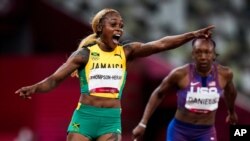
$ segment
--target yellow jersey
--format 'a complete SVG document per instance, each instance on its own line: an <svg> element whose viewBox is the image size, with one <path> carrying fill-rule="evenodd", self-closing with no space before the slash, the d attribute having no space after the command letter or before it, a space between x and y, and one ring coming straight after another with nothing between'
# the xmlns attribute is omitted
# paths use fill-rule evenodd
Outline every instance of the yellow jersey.
<svg viewBox="0 0 250 141"><path fill-rule="evenodd" d="M120 99L122 94L123 89L125 84L127 72L126 69L126 57L123 48L124 47L119 45L111 52L106 52L101 50L98 44L94 44L87 47L90 50L89 57L88 61L85 67L81 68L78 69L78 73L80 81L81 93L90 95L95 96L109 98Z"/></svg>

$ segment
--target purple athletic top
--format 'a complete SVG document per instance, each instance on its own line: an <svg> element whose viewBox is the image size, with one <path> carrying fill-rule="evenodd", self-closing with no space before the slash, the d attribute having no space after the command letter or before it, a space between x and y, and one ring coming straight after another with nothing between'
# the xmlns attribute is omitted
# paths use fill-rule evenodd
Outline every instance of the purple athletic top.
<svg viewBox="0 0 250 141"><path fill-rule="evenodd" d="M177 92L177 100L178 108L182 108L181 109L185 108L192 112L203 113L208 113L209 111L213 111L217 109L220 96L223 94L223 89L219 86L218 79L217 74L218 76L217 68L217 64L214 63L212 66L212 69L208 76L204 77L200 76L195 69L195 64L189 64L189 83L187 87L178 91Z"/></svg>

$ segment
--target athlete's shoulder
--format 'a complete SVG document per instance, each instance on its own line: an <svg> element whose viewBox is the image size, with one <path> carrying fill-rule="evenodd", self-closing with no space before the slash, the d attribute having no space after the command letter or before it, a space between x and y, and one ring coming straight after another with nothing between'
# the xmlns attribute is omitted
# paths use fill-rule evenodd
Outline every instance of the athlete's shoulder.
<svg viewBox="0 0 250 141"><path fill-rule="evenodd" d="M123 45L125 50L131 51L132 50L137 49L142 47L143 43L141 42L131 42L127 43Z"/></svg>
<svg viewBox="0 0 250 141"><path fill-rule="evenodd" d="M124 45L120 44L118 44L116 48L124 50Z"/></svg>
<svg viewBox="0 0 250 141"><path fill-rule="evenodd" d="M73 52L70 57L72 59L81 61L86 62L88 60L90 51L89 48L85 47L84 48L80 48Z"/></svg>
<svg viewBox="0 0 250 141"><path fill-rule="evenodd" d="M126 43L121 46L124 46L124 48L129 48L140 47L142 43L140 42L128 42L130 43Z"/></svg>
<svg viewBox="0 0 250 141"><path fill-rule="evenodd" d="M87 48L92 47L98 44L95 42L92 43L90 43L86 45L81 46L80 48Z"/></svg>
<svg viewBox="0 0 250 141"><path fill-rule="evenodd" d="M221 65L222 64L217 64L217 69L219 73L228 74L229 74L233 73L231 68L230 67Z"/></svg>
<svg viewBox="0 0 250 141"><path fill-rule="evenodd" d="M224 65L217 64L217 66L218 74L224 77L225 78L229 79L233 77L233 72L231 68L227 66L222 66Z"/></svg>
<svg viewBox="0 0 250 141"><path fill-rule="evenodd" d="M172 70L169 75L173 77L178 79L179 77L180 79L186 76L187 74L188 76L189 68L189 64L185 64L185 65L177 67Z"/></svg>
<svg viewBox="0 0 250 141"><path fill-rule="evenodd" d="M175 69L172 70L173 73L180 75L184 75L188 73L189 71L190 64L186 64L181 66L175 68Z"/></svg>
<svg viewBox="0 0 250 141"><path fill-rule="evenodd" d="M123 44L123 49L126 56L128 60L132 60L138 56L136 56L134 54L134 52L141 47L141 43L139 42L128 42L130 43Z"/></svg>

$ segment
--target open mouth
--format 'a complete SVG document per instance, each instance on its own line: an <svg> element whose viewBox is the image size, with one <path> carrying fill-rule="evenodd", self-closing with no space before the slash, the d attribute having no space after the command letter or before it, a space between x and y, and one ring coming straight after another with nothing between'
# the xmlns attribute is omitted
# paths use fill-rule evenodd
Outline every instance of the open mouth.
<svg viewBox="0 0 250 141"><path fill-rule="evenodd" d="M200 63L200 66L203 67L207 67L208 65L208 63Z"/></svg>
<svg viewBox="0 0 250 141"><path fill-rule="evenodd" d="M113 37L113 41L115 44L119 44L119 40L121 36L122 35L117 34L113 35L112 39Z"/></svg>

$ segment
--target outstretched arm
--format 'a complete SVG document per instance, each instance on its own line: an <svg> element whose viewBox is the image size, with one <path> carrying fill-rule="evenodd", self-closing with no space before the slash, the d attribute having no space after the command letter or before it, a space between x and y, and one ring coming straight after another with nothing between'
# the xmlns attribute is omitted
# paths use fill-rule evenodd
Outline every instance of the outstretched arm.
<svg viewBox="0 0 250 141"><path fill-rule="evenodd" d="M165 97L167 93L169 93L174 90L177 86L177 81L178 79L174 69L165 79L164 77L164 79L160 85L154 90L147 104L142 118L140 122L134 129L132 133L133 133L133 139L136 140L142 136L144 134L145 130L145 129L150 118L158 106L162 101Z"/></svg>
<svg viewBox="0 0 250 141"><path fill-rule="evenodd" d="M86 58L88 58L88 50L84 48L85 49L78 50L73 53L64 64L57 69L53 74L41 81L33 85L23 87L17 90L15 93L24 98L32 99L31 98L31 94L43 92L47 92L51 90L57 86L75 70L87 62Z"/></svg>
<svg viewBox="0 0 250 141"><path fill-rule="evenodd" d="M215 27L213 26L208 26L208 27L198 30L182 34L178 35L171 36L167 36L162 38L161 39L146 43L142 43L136 42L125 45L125 49L128 58L145 57L150 55L156 53L167 50L173 49L179 47L184 44L193 39L197 37L207 37L211 36L211 30Z"/></svg>
<svg viewBox="0 0 250 141"><path fill-rule="evenodd" d="M228 82L225 87L224 92L224 97L226 105L228 109L228 115L226 119L226 122L232 124L236 124L238 122L238 118L236 113L235 110L235 101L237 96L237 92L235 87L232 81L233 81L233 74L231 70L229 70L229 71L226 78L228 79Z"/></svg>

